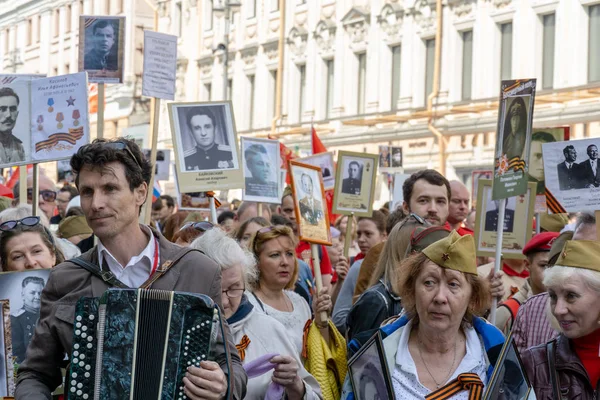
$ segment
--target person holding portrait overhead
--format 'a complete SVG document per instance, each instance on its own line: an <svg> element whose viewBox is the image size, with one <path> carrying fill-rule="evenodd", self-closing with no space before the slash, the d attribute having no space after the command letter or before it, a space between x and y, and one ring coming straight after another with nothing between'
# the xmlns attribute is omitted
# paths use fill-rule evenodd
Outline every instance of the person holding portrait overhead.
<svg viewBox="0 0 600 400"><path fill-rule="evenodd" d="M313 225L318 225L320 220L324 218L322 203L319 200L315 199L313 194L314 188L312 179L308 174L304 173L301 176L302 189L306 196L299 200L300 214L306 223Z"/></svg>
<svg viewBox="0 0 600 400"><path fill-rule="evenodd" d="M196 145L193 153L186 156L184 160L186 170L190 171L232 168L234 167L231 147L226 145L218 145L215 141L215 133L217 129L217 125L215 116L211 110L205 108L195 107L186 114L186 121L189 127Z"/></svg>
<svg viewBox="0 0 600 400"><path fill-rule="evenodd" d="M575 175L577 178L579 188L591 188L600 186L600 173L598 159L598 147L592 144L587 147L588 160L583 161L575 167Z"/></svg>
<svg viewBox="0 0 600 400"><path fill-rule="evenodd" d="M112 21L104 19L100 19L92 26L92 49L85 54L84 59L84 70L99 70L118 71L118 57L117 50L114 46L116 37L117 30Z"/></svg>
<svg viewBox="0 0 600 400"><path fill-rule="evenodd" d="M20 101L18 95L10 87L4 87L0 89L0 164L23 161L25 160L25 154L22 141L13 134L13 130L16 124L17 118L19 113L18 109Z"/></svg>
<svg viewBox="0 0 600 400"><path fill-rule="evenodd" d="M496 205L496 210L491 210L486 212L485 227L484 226L485 231L491 231L496 232L498 223L498 217L500 201L505 201L508 206L508 199L503 200L494 200L494 204ZM514 222L514 210L505 208L504 226L503 232L513 232Z"/></svg>
<svg viewBox="0 0 600 400"><path fill-rule="evenodd" d="M508 109L504 123L503 141L502 152L510 160L516 157L522 159L527 137L527 113L525 103L522 97L514 97Z"/></svg>
<svg viewBox="0 0 600 400"><path fill-rule="evenodd" d="M577 184L577 177L575 176L575 172L577 168L577 164L575 162L577 158L577 152L573 145L567 145L563 150L565 161L557 165L559 188L561 190L570 190L576 188Z"/></svg>
<svg viewBox="0 0 600 400"><path fill-rule="evenodd" d="M269 197L278 197L277 190L277 182L271 181L269 180L271 173L271 165L266 148L260 144L252 144L244 152L247 167L252 177L245 177L245 189L247 195Z"/></svg>
<svg viewBox="0 0 600 400"><path fill-rule="evenodd" d="M348 178L343 179L341 192L347 194L356 195L360 195L361 191L360 169L360 164L356 161L350 161L348 168Z"/></svg>

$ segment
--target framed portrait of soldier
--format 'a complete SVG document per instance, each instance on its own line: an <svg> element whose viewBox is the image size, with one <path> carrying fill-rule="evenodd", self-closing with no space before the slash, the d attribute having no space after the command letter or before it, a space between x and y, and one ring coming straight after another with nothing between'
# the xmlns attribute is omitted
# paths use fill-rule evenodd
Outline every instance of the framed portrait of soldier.
<svg viewBox="0 0 600 400"><path fill-rule="evenodd" d="M243 200L266 203L274 203L279 204L281 200L280 193L280 150L279 141L266 139L258 139L246 137L241 137L241 147L244 181Z"/></svg>
<svg viewBox="0 0 600 400"><path fill-rule="evenodd" d="M501 82L501 89L499 99L499 107L497 129L497 135L494 160L493 197L496 200L523 194L528 190L528 171L536 87L536 79L528 79L524 80L505 80Z"/></svg>
<svg viewBox="0 0 600 400"><path fill-rule="evenodd" d="M0 84L0 167L5 167L25 164L31 160L31 154L30 147L31 139L30 110L31 98L31 82L19 79L5 84Z"/></svg>
<svg viewBox="0 0 600 400"><path fill-rule="evenodd" d="M125 17L119 16L80 16L79 21L79 55L78 64L80 72L87 71L89 83L123 83L125 43Z"/></svg>
<svg viewBox="0 0 600 400"><path fill-rule="evenodd" d="M2 295L2 300L9 300L10 306L11 333L12 341L12 350L15 361L18 364L22 363L25 358L26 350L33 335L39 317L41 302L41 293L49 277L50 270L28 270L30 271L0 273L0 292Z"/></svg>
<svg viewBox="0 0 600 400"><path fill-rule="evenodd" d="M321 172L323 177L323 181L325 190L329 190L334 189L335 183L335 166L333 158L333 152L327 152L325 153L321 153L310 156L297 159L297 161L315 166L321 168Z"/></svg>
<svg viewBox="0 0 600 400"><path fill-rule="evenodd" d="M476 252L478 256L495 256L496 240L499 221L499 209L501 202L505 202L505 214L503 223L502 246L502 257L512 259L524 259L522 249L530 239L532 234L536 188L534 183L529 183L527 192L525 194L498 200L494 200L492 194L492 180L480 179L478 183L478 195L476 213L475 234Z"/></svg>
<svg viewBox="0 0 600 400"><path fill-rule="evenodd" d="M240 167L240 158L232 106L230 101L225 102L205 102L169 103L168 107L175 152L175 163L179 188L183 192L190 192L244 188L243 176Z"/></svg>
<svg viewBox="0 0 600 400"><path fill-rule="evenodd" d="M370 216L372 215L377 173L378 155L343 151L339 151L338 157L332 214L343 214L347 215L353 213L357 216Z"/></svg>
<svg viewBox="0 0 600 400"><path fill-rule="evenodd" d="M597 137L588 139L563 141L542 144L544 168L546 201L548 213L556 213L575 212L583 210L600 210L600 162L599 157L600 141Z"/></svg>
<svg viewBox="0 0 600 400"><path fill-rule="evenodd" d="M390 373L387 364L380 331L378 330L361 348L348 362L348 371L355 399L359 400L386 399L395 400L395 397Z"/></svg>
<svg viewBox="0 0 600 400"><path fill-rule="evenodd" d="M327 245L331 245L331 238L329 216L322 177L320 168L293 160L289 160L289 170L291 177L291 185L295 208L296 219L298 224L298 229L299 239L306 242Z"/></svg>

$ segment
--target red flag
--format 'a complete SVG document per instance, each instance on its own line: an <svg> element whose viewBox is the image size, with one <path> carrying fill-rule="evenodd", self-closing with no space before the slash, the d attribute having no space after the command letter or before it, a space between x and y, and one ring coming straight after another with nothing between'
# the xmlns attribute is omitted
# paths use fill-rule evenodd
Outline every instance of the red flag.
<svg viewBox="0 0 600 400"><path fill-rule="evenodd" d="M16 167L13 171L5 185L9 188L12 189L16 183L19 179L20 173L20 167ZM32 170L33 166L33 165L29 164L28 166L27 164L27 169L28 173Z"/></svg>
<svg viewBox="0 0 600 400"><path fill-rule="evenodd" d="M311 130L312 154L316 154L328 152L326 148L317 135L315 128L312 125Z"/></svg>

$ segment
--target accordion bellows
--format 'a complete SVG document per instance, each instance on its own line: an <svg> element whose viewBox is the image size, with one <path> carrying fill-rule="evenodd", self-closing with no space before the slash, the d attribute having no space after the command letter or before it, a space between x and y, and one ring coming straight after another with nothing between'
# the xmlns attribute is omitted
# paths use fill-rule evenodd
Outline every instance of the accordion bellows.
<svg viewBox="0 0 600 400"><path fill-rule="evenodd" d="M183 391L182 381L188 366L199 366L201 361L212 359L209 352L216 339L219 316L218 309L208 296L187 293L139 289L110 289L100 298L83 298L78 301L75 312L74 331L70 370L65 379L69 400L155 400L182 400L187 398Z"/></svg>

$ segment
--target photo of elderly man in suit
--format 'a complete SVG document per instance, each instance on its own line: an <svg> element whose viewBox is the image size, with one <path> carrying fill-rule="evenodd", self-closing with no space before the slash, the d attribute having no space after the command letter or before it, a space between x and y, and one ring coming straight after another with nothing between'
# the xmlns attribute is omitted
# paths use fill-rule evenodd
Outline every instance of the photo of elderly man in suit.
<svg viewBox="0 0 600 400"><path fill-rule="evenodd" d="M599 155L597 146L592 144L587 147L588 160L586 160L577 165L575 169L575 175L578 181L577 188L591 188L600 186L600 172L598 162L598 155Z"/></svg>
<svg viewBox="0 0 600 400"><path fill-rule="evenodd" d="M577 179L575 174L578 166L575 162L577 158L577 151L573 145L567 145L563 150L565 161L557 165L559 188L561 190L569 190L577 188Z"/></svg>
<svg viewBox="0 0 600 400"><path fill-rule="evenodd" d="M324 218L323 207L321 201L317 200L314 195L314 187L312 178L307 173L302 173L301 180L302 191L304 192L305 196L299 200L300 215L305 222L311 225L318 225L320 221Z"/></svg>

